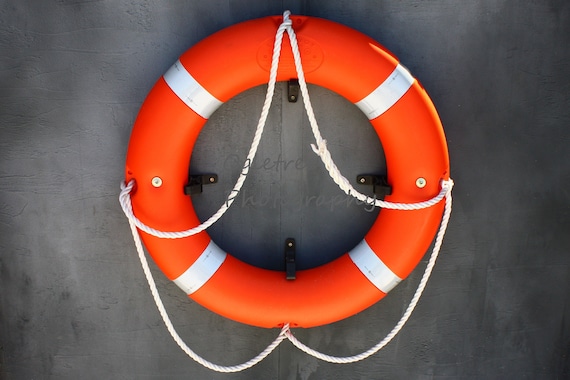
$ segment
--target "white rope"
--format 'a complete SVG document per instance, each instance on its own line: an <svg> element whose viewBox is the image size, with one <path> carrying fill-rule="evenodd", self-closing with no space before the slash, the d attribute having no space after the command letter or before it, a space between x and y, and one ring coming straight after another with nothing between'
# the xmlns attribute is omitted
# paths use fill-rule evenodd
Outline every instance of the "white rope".
<svg viewBox="0 0 570 380"><path fill-rule="evenodd" d="M296 35L292 27L292 22L289 18L290 12L285 10L283 20L277 31L275 40L267 92L262 110L253 141L241 172L235 185L229 194L227 199L220 207L217 212L204 222L197 226L183 231L161 231L146 225L134 215L130 199L130 193L135 184L134 179L126 184L121 184L120 203L125 214L140 230L157 237L171 239L185 238L203 231L220 219L233 203L240 191L246 179L255 156L263 133L274 93L283 35L286 30L290 39L304 105L307 113L313 134L317 143L311 145L313 150L321 159L334 182L347 194L354 197L365 204L388 209L405 210L416 210L430 207L441 201L450 190L449 181L442 181L440 192L434 197L426 201L414 203L398 203L381 200L358 192L340 172L333 160L326 146L326 141L321 136L311 103L304 74Z"/></svg>
<svg viewBox="0 0 570 380"><path fill-rule="evenodd" d="M291 43L294 60L304 105L307 113L311 128L317 144L311 144L313 151L320 157L333 181L348 195L353 197L366 204L388 209L405 210L416 210L430 207L442 200L449 189L444 182L440 192L437 196L425 202L411 203L397 203L389 202L371 197L362 193L358 192L342 174L334 162L327 148L326 140L322 138L310 99L305 78L298 44L295 32L290 25L286 29Z"/></svg>
<svg viewBox="0 0 570 380"><path fill-rule="evenodd" d="M222 366L211 362L201 357L191 349L187 345L182 339L177 332L171 321L160 296L155 282L149 267L144 251L140 237L135 224L130 218L129 221L131 231L142 267L156 305L167 329L178 346L191 358L205 367L218 372L225 372L225 373L242 371L253 366L261 361L266 357L286 338L285 333L289 328L288 324L284 325L280 333L272 343L267 346L264 350L255 357L248 361L242 364L231 366Z"/></svg>
<svg viewBox="0 0 570 380"><path fill-rule="evenodd" d="M285 324L276 339L254 358L242 364L231 366L222 366L206 360L189 348L176 331L170 319L159 294L147 261L137 227L143 231L158 237L171 239L187 237L201 232L217 221L227 210L231 205L244 183L259 145L273 97L282 42L282 38L286 27L291 25L288 12L284 17L283 22L277 30L267 92L265 100L252 144L240 175L227 200L213 216L199 226L185 231L173 232L164 232L145 225L134 215L130 197L135 181L131 180L128 184L122 183L119 199L122 208L129 221L131 231L142 267L156 305L167 329L176 343L189 357L205 367L215 371L228 373L242 371L255 365L269 355L286 337L285 332L289 330L289 325Z"/></svg>
<svg viewBox="0 0 570 380"><path fill-rule="evenodd" d="M389 343L401 330L412 314L426 286L436 262L448 224L452 209L452 199L451 190L454 183L450 180L450 188L447 194L444 212L439 230L437 234L431 255L417 289L404 313L393 329L377 344L361 354L345 357L338 357L325 354L311 348L298 340L292 333L288 323L283 326L278 336L257 356L242 364L231 366L222 366L211 362L203 358L190 349L177 332L170 319L162 301L148 264L137 228L133 220L129 218L129 224L141 264L155 303L169 333L181 349L191 358L208 369L225 373L242 371L251 367L263 360L286 338L290 340L293 345L308 354L324 361L341 364L354 362L363 360L376 353Z"/></svg>
<svg viewBox="0 0 570 380"><path fill-rule="evenodd" d="M302 67L297 40L291 25L290 12L285 10L282 23L277 30L275 41L267 93L253 141L241 173L227 200L214 215L198 226L184 231L172 232L159 231L142 223L133 213L130 194L136 181L122 183L119 199L123 212L127 216L139 258L153 297L160 314L169 332L174 340L185 353L194 360L205 367L218 372L238 372L251 367L265 358L286 338L303 351L322 360L335 363L349 363L365 359L380 350L394 338L408 320L417 304L430 276L440 250L451 212L452 204L451 192L454 182L450 179L441 182L441 191L437 196L427 201L407 204L382 201L357 192L340 172L334 163L326 145L326 141L321 137L310 101ZM173 239L187 237L201 232L216 222L229 208L239 193L245 181L258 147L261 138L273 97L282 42L282 38L285 31L289 34L304 103L317 144L312 146L313 150L321 158L329 174L344 192L370 205L399 210L415 210L430 207L446 198L445 209L440 228L436 236L433 250L417 290L400 320L392 330L381 342L365 352L358 355L347 357L337 357L324 354L310 348L293 336L288 323L284 325L276 339L254 358L240 365L228 366L218 365L204 359L189 348L176 331L170 319L158 292L156 285L148 264L137 228L156 237Z"/></svg>
<svg viewBox="0 0 570 380"><path fill-rule="evenodd" d="M389 343L400 331L408 320L415 308L426 286L436 262L448 224L452 209L452 200L451 189L454 185L450 179L450 190L446 196L445 208L439 230L437 234L432 252L423 275L417 288L408 306L400 319L391 331L377 344L368 350L360 354L346 357L340 357L328 355L315 350L305 345L296 338L289 329L285 333L288 339L298 348L306 353L324 361L341 364L350 363L363 360L376 353Z"/></svg>
<svg viewBox="0 0 570 380"><path fill-rule="evenodd" d="M276 82L278 66L282 43L283 34L286 28L291 28L292 21L289 18L290 12L285 12L283 21L276 33L268 86L265 99L260 117L252 143L240 175L229 195L226 201L221 206L216 213L211 216L208 220L193 228L184 231L168 232L158 230L144 224L133 214L130 198L130 192L135 184L133 179L127 184L121 184L120 203L124 212L130 220L132 220L139 229L154 236L162 238L175 239L189 237L205 230L219 220L230 207L239 193L247 177L249 170L254 159L262 136L272 101Z"/></svg>

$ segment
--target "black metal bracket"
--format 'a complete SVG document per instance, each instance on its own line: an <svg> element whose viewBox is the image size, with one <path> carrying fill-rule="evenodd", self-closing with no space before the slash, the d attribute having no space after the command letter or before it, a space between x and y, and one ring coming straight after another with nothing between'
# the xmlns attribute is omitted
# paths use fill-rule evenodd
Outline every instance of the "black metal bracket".
<svg viewBox="0 0 570 380"><path fill-rule="evenodd" d="M218 182L218 176L215 174L204 174L200 175L190 175L188 180L188 184L184 188L184 195L192 195L202 193L203 189L202 188L203 185L213 184Z"/></svg>
<svg viewBox="0 0 570 380"><path fill-rule="evenodd" d="M379 199L383 199L387 195L391 195L392 191L392 187L388 184L387 180L387 176L381 175L357 175L357 183L364 185L369 185L373 186L373 192Z"/></svg>
<svg viewBox="0 0 570 380"><path fill-rule="evenodd" d="M287 93L288 101L293 103L297 102L297 101L299 97L300 88L298 79L289 79L288 84Z"/></svg>
<svg viewBox="0 0 570 380"><path fill-rule="evenodd" d="M295 280L296 278L295 250L295 240L291 238L287 238L285 242L285 256L286 278L288 280Z"/></svg>

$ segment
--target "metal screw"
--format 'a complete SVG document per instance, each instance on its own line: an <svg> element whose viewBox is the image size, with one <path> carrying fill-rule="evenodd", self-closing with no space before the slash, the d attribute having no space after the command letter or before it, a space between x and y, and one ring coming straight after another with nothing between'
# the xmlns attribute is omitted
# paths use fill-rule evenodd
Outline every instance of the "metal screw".
<svg viewBox="0 0 570 380"><path fill-rule="evenodd" d="M161 178L157 176L158 177L153 177L151 181L152 185L157 188L161 186L162 184L162 180Z"/></svg>
<svg viewBox="0 0 570 380"><path fill-rule="evenodd" d="M360 183L364 184L366 181L367 180L363 177L361 178L360 179Z"/></svg>
<svg viewBox="0 0 570 380"><path fill-rule="evenodd" d="M426 186L427 182L425 178L421 177L419 177L416 181L416 186L419 188L424 188Z"/></svg>
<svg viewBox="0 0 570 380"><path fill-rule="evenodd" d="M288 244L288 247L292 247L293 245L293 243L292 242L288 242L287 246Z"/></svg>
<svg viewBox="0 0 570 380"><path fill-rule="evenodd" d="M215 181L215 177L211 177L213 176L209 177L209 181L210 183L214 183Z"/></svg>
<svg viewBox="0 0 570 380"><path fill-rule="evenodd" d="M296 96L295 95L291 95L290 98L291 101L295 101L296 100Z"/></svg>

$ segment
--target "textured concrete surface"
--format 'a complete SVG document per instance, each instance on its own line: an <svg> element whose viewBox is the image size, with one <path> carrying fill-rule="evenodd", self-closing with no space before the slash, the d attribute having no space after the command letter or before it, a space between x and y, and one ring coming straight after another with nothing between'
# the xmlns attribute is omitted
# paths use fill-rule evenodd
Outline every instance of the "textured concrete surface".
<svg viewBox="0 0 570 380"><path fill-rule="evenodd" d="M565 379L570 377L570 164L570 3L563 0L525 1L326 1L9 1L0 5L0 377L4 379L376 379ZM154 82L188 47L219 29L247 19L281 13L286 7L297 13L332 19L368 34L392 50L428 90L443 120L449 145L453 177L456 181L454 211L440 259L418 308L400 335L381 352L363 362L341 366L318 361L285 342L263 362L246 372L230 375L211 373L185 356L170 338L154 306L117 199L131 127L141 104ZM248 182L245 195L211 234L242 258L265 267L277 267L284 237L300 238L300 265L311 266L333 258L363 236L375 215L352 205L332 207L325 202L337 193L306 144L312 142L299 104L287 104L280 84L259 157L270 159ZM188 344L205 357L221 364L235 364L251 358L276 336L277 332L241 325L222 318L193 303L155 269L159 287L175 325ZM240 95L215 114L201 137L193 158L193 170L211 169L220 173L221 182L195 201L200 214L205 217L219 204L235 170L235 155L244 155L263 99L262 86ZM312 347L336 355L357 354L381 340L398 319L417 286L425 262L383 301L350 319L319 328L294 332ZM335 94L312 87L323 130L343 171L383 170L381 149L359 112ZM307 200L322 194L320 206ZM287 205L292 212L272 207L276 203ZM354 132L344 133L348 123Z"/></svg>

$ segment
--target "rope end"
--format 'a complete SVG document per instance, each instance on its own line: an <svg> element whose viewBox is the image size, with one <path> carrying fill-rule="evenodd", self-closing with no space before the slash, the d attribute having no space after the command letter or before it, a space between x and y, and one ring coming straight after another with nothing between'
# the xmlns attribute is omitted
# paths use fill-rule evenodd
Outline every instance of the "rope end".
<svg viewBox="0 0 570 380"><path fill-rule="evenodd" d="M321 142L317 142L317 144L311 144L311 147L314 153L318 155L319 157L323 157L325 153L327 150L326 144L327 144L326 140L321 140Z"/></svg>

